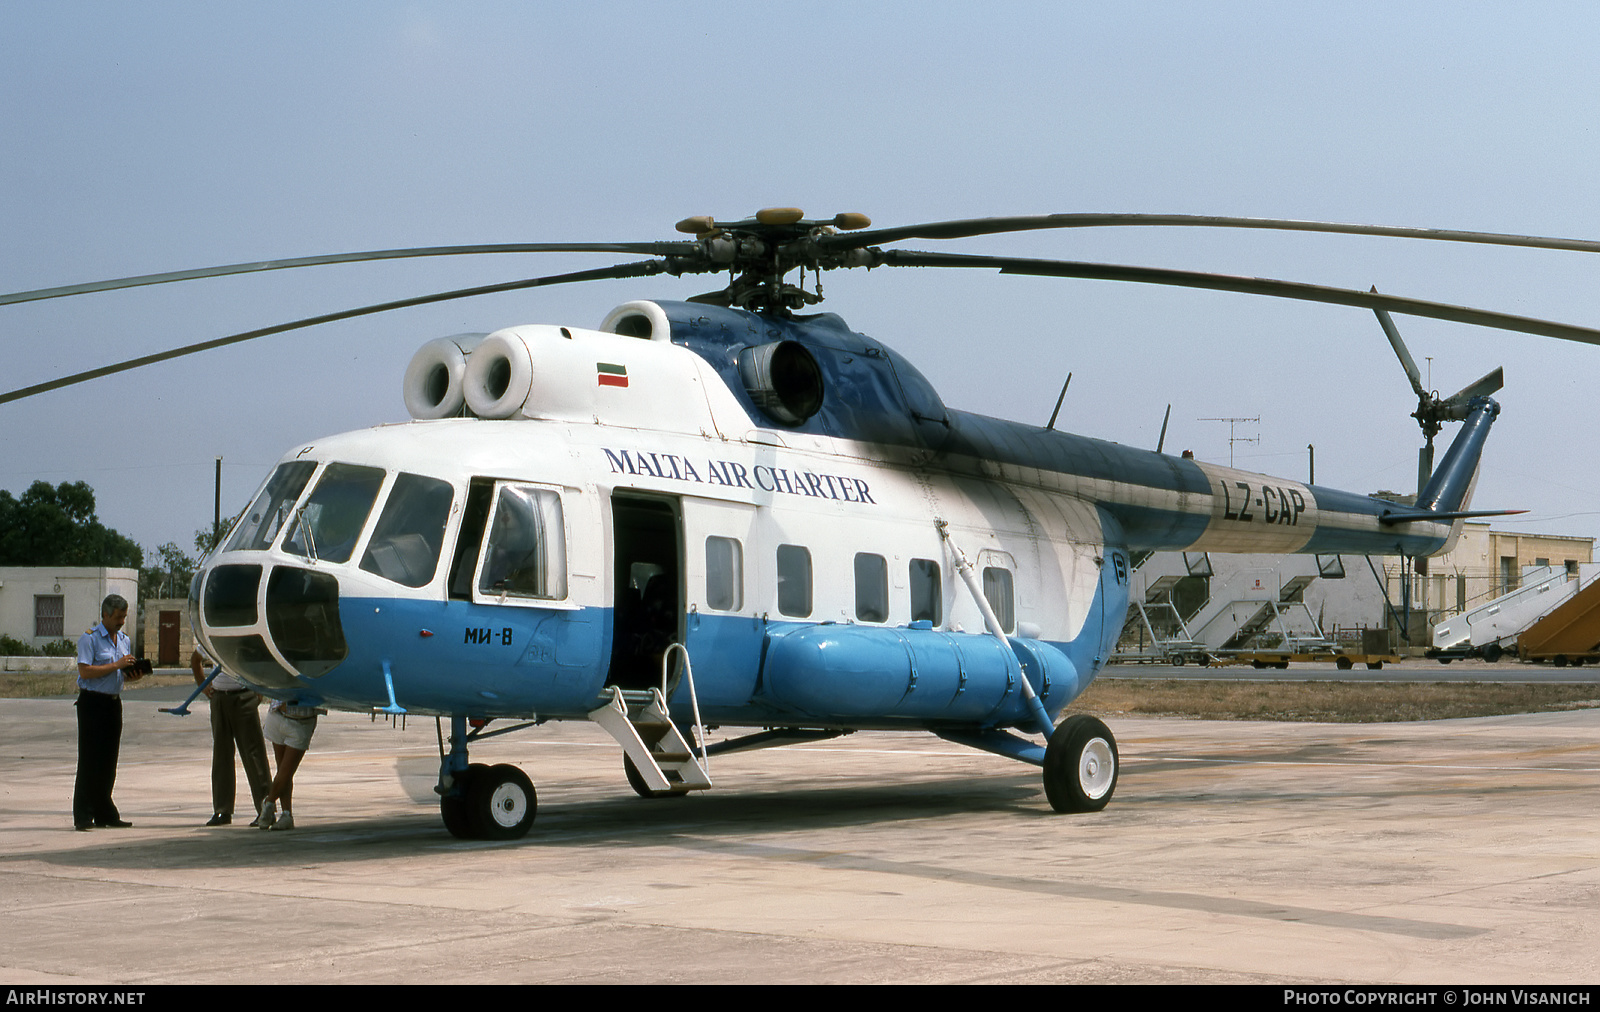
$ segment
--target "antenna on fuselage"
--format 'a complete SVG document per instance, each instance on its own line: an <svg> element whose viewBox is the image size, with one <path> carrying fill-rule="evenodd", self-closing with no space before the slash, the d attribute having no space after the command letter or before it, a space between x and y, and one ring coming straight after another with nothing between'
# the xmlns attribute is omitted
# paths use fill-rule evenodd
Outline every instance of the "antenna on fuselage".
<svg viewBox="0 0 1600 1012"><path fill-rule="evenodd" d="M1166 409L1156 450L1158 454L1162 452L1170 418L1170 414L1172 405L1169 403Z"/></svg>
<svg viewBox="0 0 1600 1012"><path fill-rule="evenodd" d="M1066 393L1072 378L1072 373L1069 371L1049 421L1046 426L1047 430L1053 430L1055 424Z"/></svg>

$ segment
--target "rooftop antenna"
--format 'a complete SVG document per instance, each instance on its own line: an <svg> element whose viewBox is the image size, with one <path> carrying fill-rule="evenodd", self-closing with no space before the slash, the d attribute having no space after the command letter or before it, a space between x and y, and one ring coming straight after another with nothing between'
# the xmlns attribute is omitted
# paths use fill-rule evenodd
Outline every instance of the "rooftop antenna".
<svg viewBox="0 0 1600 1012"><path fill-rule="evenodd" d="M1230 468L1234 466L1234 446L1236 442L1255 443L1260 443L1260 437L1240 437L1235 434L1237 424L1247 422L1260 424L1260 415L1253 418L1239 417L1200 418L1196 420L1228 422L1230 426L1229 447L1230 452L1229 463Z"/></svg>

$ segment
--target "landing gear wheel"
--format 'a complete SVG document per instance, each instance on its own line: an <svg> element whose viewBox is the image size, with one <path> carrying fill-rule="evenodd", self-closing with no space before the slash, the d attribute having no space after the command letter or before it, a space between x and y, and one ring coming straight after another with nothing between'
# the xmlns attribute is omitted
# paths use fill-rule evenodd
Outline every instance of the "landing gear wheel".
<svg viewBox="0 0 1600 1012"><path fill-rule="evenodd" d="M498 764L472 778L468 791L468 803L476 838L491 840L513 840L526 835L536 816L537 802L535 789L528 777L517 766Z"/></svg>
<svg viewBox="0 0 1600 1012"><path fill-rule="evenodd" d="M1113 796L1118 777L1119 761L1114 736L1102 722L1090 716L1080 714L1066 718L1050 736L1043 768L1043 779L1047 798L1056 812L1089 812L1102 810Z"/></svg>
<svg viewBox="0 0 1600 1012"><path fill-rule="evenodd" d="M459 839L473 839L476 835L473 828L469 802L471 786L475 778L481 777L489 768L484 764L470 764L467 769L455 775L455 782L451 793L440 797L440 809L443 822L451 835Z"/></svg>
<svg viewBox="0 0 1600 1012"><path fill-rule="evenodd" d="M625 754L624 759L624 769L627 780L631 788L642 798L655 799L687 796L687 792L683 792L667 790L661 791L653 790L647 785L633 760Z"/></svg>

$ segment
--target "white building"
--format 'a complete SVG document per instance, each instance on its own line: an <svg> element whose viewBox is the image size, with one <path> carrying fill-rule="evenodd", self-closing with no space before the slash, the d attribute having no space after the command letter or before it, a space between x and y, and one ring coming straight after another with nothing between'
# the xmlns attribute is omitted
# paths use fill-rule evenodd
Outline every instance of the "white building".
<svg viewBox="0 0 1600 1012"><path fill-rule="evenodd" d="M110 594L119 594L130 602L130 614L137 613L139 572L133 568L63 567L0 567L0 631L37 649L63 639L74 641L99 620L101 602Z"/></svg>

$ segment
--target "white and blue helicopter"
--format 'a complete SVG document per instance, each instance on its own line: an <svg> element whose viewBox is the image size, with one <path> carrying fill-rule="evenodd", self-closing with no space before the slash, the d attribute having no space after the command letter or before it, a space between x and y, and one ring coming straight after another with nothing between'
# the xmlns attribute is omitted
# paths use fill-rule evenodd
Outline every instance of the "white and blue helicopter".
<svg viewBox="0 0 1600 1012"><path fill-rule="evenodd" d="M514 252L644 253L651 260L404 300L251 331L1 394L0 403L137 366L316 323L477 294L604 278L727 272L728 288L684 302L627 301L593 329L537 324L433 340L414 354L404 379L410 421L319 439L288 451L192 583L189 606L196 635L223 668L268 695L318 707L449 719L437 788L444 824L456 837L510 839L526 834L536 815L536 789L516 766L471 764L468 750L493 721L590 720L620 741L627 778L641 796L673 796L710 788L709 756L875 729L914 729L1042 767L1045 792L1055 811L1100 811L1114 795L1120 770L1115 737L1099 719L1062 713L1103 669L1123 628L1134 556L1158 550L1428 556L1448 550L1465 518L1501 513L1468 509L1484 441L1498 412L1499 370L1447 399L1426 393L1387 314L1398 312L1600 344L1600 331L1399 297L1269 280L1099 264L891 250L885 244L1035 229L1125 225L1278 228L1600 251L1588 241L1295 221L1127 214L978 219L874 230L861 214L812 221L795 209L768 209L740 222L687 218L675 242L417 248L240 264L0 296L0 304L252 271L401 257ZM1377 312L1419 395L1418 419L1427 438L1414 507L1053 430L952 410L906 358L831 314L800 315L821 296L785 281L790 272L878 266L936 266L1191 286L1370 308ZM1444 420L1464 423L1435 472L1431 440ZM750 729L712 744L710 728Z"/></svg>

